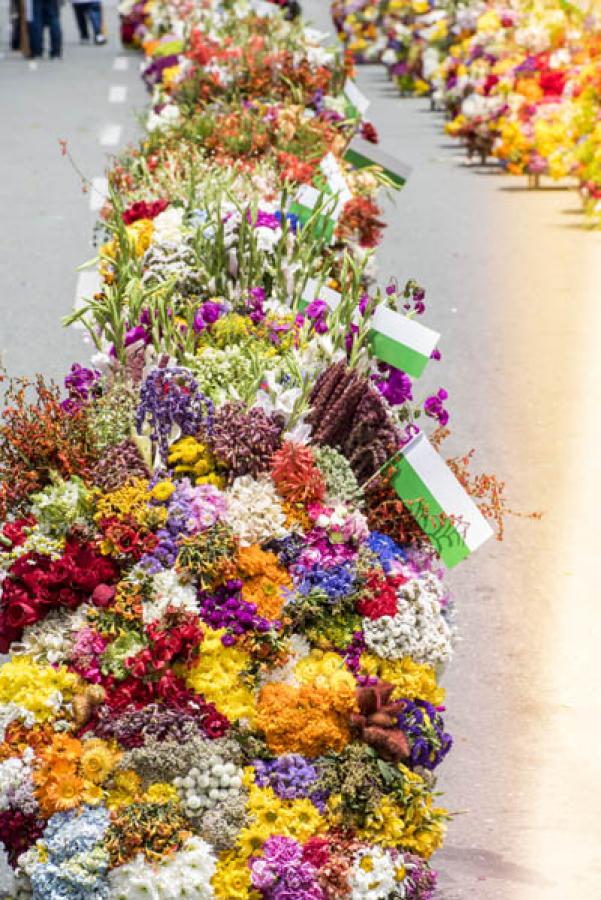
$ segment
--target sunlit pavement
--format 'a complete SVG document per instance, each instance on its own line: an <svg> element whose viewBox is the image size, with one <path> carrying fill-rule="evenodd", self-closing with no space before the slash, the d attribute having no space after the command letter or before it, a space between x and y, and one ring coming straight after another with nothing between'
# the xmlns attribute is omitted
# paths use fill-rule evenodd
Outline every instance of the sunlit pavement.
<svg viewBox="0 0 601 900"><path fill-rule="evenodd" d="M381 277L417 278L428 290L427 323L442 332L443 362L431 368L420 389L444 385L450 392L452 434L448 456L478 447L475 464L505 480L514 510L545 512L542 522L510 518L504 544L489 544L452 574L462 640L444 680L448 688L448 723L457 743L440 779L447 806L458 813L450 827L447 847L435 860L442 873L441 900L596 900L601 894L601 699L601 592L595 582L601 557L597 540L601 487L601 234L585 230L574 191L525 192L523 180L507 178L491 168L469 171L458 148L443 135L441 118L428 112L427 101L401 101L378 67L360 70L358 82L372 100L371 113L384 147L414 166L406 190L386 207L387 236L379 256ZM62 334L58 320L72 305L78 264L93 254L90 240L93 215L73 173L58 152L57 139L66 137L87 175L100 175L106 151L99 145L99 129L113 121L124 126L123 139L136 130L132 111L144 101L134 56L127 72L115 72L115 15L109 19L113 38L107 49L75 46L70 9L62 10L70 39L63 63L42 63L36 72L16 58L0 60L0 119L2 126L0 343L12 372L41 370L59 377L74 359L84 357L78 333ZM304 10L331 33L326 0L304 0ZM129 102L117 110L107 107L107 91L114 82L128 85Z"/></svg>
<svg viewBox="0 0 601 900"><path fill-rule="evenodd" d="M386 208L387 234L380 257L381 279L415 277L428 289L427 323L442 332L443 360L423 379L423 390L444 385L450 392L452 438L448 442L448 456L479 448L474 467L495 472L505 482L515 511L544 511L542 522L510 518L504 543L489 544L452 574L462 640L446 674L448 721L456 743L440 781L447 805L459 813L450 826L446 849L435 858L442 875L441 900L596 900L601 894L601 609L599 527L601 479L601 234L586 230L575 191L526 191L524 179L506 177L492 167L467 169L460 148L444 135L442 118L429 112L428 101L401 100L380 67L359 69L358 84L373 102L369 112L380 134L381 146L415 167L405 190ZM304 7L318 25L332 32L323 0L305 0Z"/></svg>

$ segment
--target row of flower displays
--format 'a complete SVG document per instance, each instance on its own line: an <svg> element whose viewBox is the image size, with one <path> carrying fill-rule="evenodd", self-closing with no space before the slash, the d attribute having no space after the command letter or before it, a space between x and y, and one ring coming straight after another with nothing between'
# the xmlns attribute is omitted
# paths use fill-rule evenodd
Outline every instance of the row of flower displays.
<svg viewBox="0 0 601 900"><path fill-rule="evenodd" d="M346 47L361 60L378 60L387 65L391 76L404 94L431 94L434 103L448 114L447 133L464 141L470 156L497 158L510 174L527 175L534 184L542 174L556 180L571 177L579 187L586 210L593 222L601 222L601 22L595 3L573 4L549 0L539 3L494 1L459 4L436 0L386 0L380 3L333 3L333 16Z"/></svg>
<svg viewBox="0 0 601 900"><path fill-rule="evenodd" d="M442 843L448 814L438 803L435 772L451 748L439 678L451 654L455 626L443 573L484 542L503 511L501 488L492 477L469 475L470 456L444 462L438 452L448 418L444 388L420 400L416 381L430 359L438 360L437 334L418 321L425 308L424 292L415 282L378 288L373 252L384 228L376 198L382 187L399 187L408 173L381 150L348 66L283 5L209 0L154 0L122 9L124 35L144 49L143 75L152 93L144 140L118 157L109 173L110 194L102 212L98 292L83 299L69 321L85 327L96 352L89 366L74 364L62 390L43 381L4 380L5 406L0 425L0 648L12 658L0 668L0 837L16 876L11 896L44 900L216 898L220 900L425 900L434 896L437 876L428 861Z"/></svg>

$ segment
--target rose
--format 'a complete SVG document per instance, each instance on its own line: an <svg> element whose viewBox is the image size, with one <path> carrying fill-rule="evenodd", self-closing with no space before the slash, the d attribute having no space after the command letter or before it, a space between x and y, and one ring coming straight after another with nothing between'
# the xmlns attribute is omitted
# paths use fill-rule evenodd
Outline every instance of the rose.
<svg viewBox="0 0 601 900"><path fill-rule="evenodd" d="M109 606L113 599L116 593L116 587L102 583L97 585L92 592L92 603L99 608L105 608Z"/></svg>

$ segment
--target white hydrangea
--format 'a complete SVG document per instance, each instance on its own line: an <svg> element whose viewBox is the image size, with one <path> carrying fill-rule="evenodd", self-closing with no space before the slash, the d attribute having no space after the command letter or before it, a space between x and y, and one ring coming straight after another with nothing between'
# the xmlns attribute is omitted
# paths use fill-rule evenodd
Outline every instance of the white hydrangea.
<svg viewBox="0 0 601 900"><path fill-rule="evenodd" d="M179 900L179 898L194 898L194 900L211 900L215 897L211 882L216 866L216 860L209 844L196 836L188 838L179 852L168 856L156 864L150 864L141 853L133 860L111 871L109 875L110 900Z"/></svg>
<svg viewBox="0 0 601 900"><path fill-rule="evenodd" d="M418 578L414 578L401 587L398 592L397 611L396 616L383 616L374 620L365 618L362 623L366 643L369 649L379 657L392 660L410 656L415 662L442 667L449 659L452 653L452 630L443 616L440 602L444 591L440 582L432 573L423 573Z"/></svg>
<svg viewBox="0 0 601 900"><path fill-rule="evenodd" d="M246 474L235 479L231 487L227 492L228 510L226 520L244 547L257 543L263 543L273 538L283 537L287 532L284 513L275 487L269 475L261 475L256 479Z"/></svg>
<svg viewBox="0 0 601 900"><path fill-rule="evenodd" d="M349 878L352 900L386 900L393 891L400 887L396 877L397 867L390 853L377 846L360 850L355 857Z"/></svg>
<svg viewBox="0 0 601 900"><path fill-rule="evenodd" d="M163 619L168 608L173 608L198 613L198 606L196 592L193 586L183 584L174 569L169 569L152 576L153 592L153 601L144 601L142 608L143 621L147 623Z"/></svg>

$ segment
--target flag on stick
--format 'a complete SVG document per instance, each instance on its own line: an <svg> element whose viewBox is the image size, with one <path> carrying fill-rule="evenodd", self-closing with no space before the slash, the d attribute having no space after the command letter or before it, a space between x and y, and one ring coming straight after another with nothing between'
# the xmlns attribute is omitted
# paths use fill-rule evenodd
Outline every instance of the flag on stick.
<svg viewBox="0 0 601 900"><path fill-rule="evenodd" d="M370 102L360 90L352 79L347 78L344 86L343 91L347 104L347 116L350 118L359 118L364 116L370 104Z"/></svg>
<svg viewBox="0 0 601 900"><path fill-rule="evenodd" d="M296 216L303 226L307 224L322 202L322 207L314 222L315 236L322 236L331 243L340 213L339 204L336 198L326 196L311 185L302 184L290 204L289 212Z"/></svg>
<svg viewBox="0 0 601 900"><path fill-rule="evenodd" d="M424 370L440 338L440 334L416 321L381 304L375 310L372 318L370 338L372 352L379 360L405 372L414 377L420 377Z"/></svg>
<svg viewBox="0 0 601 900"><path fill-rule="evenodd" d="M399 188L403 187L412 171L411 167L401 161L397 158L361 138L354 138L345 154L345 160L360 169L370 166L379 166L387 177Z"/></svg>
<svg viewBox="0 0 601 900"><path fill-rule="evenodd" d="M403 448L399 457L392 463L394 471L391 482L396 492L430 540L447 567L451 568L467 557L493 535L493 530L449 468L424 435L420 433Z"/></svg>
<svg viewBox="0 0 601 900"><path fill-rule="evenodd" d="M319 282L315 279L308 279L300 301L299 306L302 312L312 302L316 299L321 299L326 303L330 311L334 311L340 303L341 299L340 293L324 285L318 288Z"/></svg>

